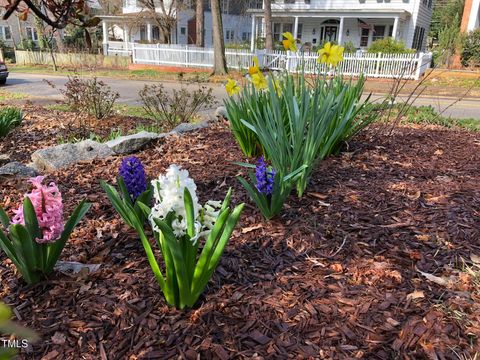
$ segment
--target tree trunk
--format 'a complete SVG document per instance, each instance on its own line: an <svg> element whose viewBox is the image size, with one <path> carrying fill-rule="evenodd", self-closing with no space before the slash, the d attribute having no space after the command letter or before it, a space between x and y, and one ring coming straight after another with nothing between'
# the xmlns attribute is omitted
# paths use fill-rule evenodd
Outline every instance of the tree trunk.
<svg viewBox="0 0 480 360"><path fill-rule="evenodd" d="M212 75L223 75L227 73L227 69L225 53L225 49L223 31L222 17L221 10L221 5L220 0L211 0L211 8L213 28L214 57L214 67Z"/></svg>
<svg viewBox="0 0 480 360"><path fill-rule="evenodd" d="M264 0L264 9L265 17L264 17L266 28L266 33L265 46L266 50L272 51L273 50L273 46L272 25L272 15L271 4L271 0Z"/></svg>
<svg viewBox="0 0 480 360"><path fill-rule="evenodd" d="M204 42L204 0L197 0L196 5L196 46L200 47L204 47L205 43Z"/></svg>

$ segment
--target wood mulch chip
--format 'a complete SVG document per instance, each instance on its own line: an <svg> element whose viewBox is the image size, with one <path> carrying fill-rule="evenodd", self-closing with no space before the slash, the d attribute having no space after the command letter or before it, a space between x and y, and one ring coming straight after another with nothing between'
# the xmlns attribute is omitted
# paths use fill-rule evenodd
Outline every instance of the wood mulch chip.
<svg viewBox="0 0 480 360"><path fill-rule="evenodd" d="M30 287L19 279L14 267L4 254L0 255L1 299L15 309L18 322L39 332L41 340L20 354L23 359L281 359L454 359L480 351L480 279L466 269L479 270L473 263L480 255L480 138L478 134L439 128L400 127L391 138L372 138L373 131L366 131L350 144L348 151L323 161L315 171L306 195L300 199L293 195L279 218L268 222L264 221L234 177L245 172L231 162L244 160L227 126L219 125L180 137L173 136L138 154L150 177L156 177L174 162L189 170L197 184L200 200L222 199L229 186L234 188L234 204L243 201L248 203L218 268L196 308L180 312L167 306L153 277L139 240L119 219L101 190L99 180L115 181L121 157L82 163L50 175L46 179L58 182L69 212L84 197L93 203L92 209L74 233L61 259L102 265L96 273L71 275L56 273L48 280ZM34 149L48 144L53 129L39 124L29 132L17 131L0 148L20 160L25 159ZM0 204L10 211L18 205L27 187L23 179L0 179Z"/></svg>

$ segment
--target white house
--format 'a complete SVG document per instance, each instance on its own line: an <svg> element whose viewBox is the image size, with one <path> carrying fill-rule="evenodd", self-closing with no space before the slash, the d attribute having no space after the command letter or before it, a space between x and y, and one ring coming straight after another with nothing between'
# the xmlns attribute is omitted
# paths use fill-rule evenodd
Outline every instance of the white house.
<svg viewBox="0 0 480 360"><path fill-rule="evenodd" d="M136 0L124 0L122 11L122 15L110 16L101 16L102 20L104 45L113 40L122 41L126 43L139 42L155 43L160 41L161 35L160 29L156 24L156 19L147 11L142 6L140 1ZM240 15L234 0L223 0L222 16L225 44L232 43L249 42L251 34L250 17ZM196 39L196 31L195 12L193 3L177 11L173 10L171 13L175 20L175 24L170 35L170 43L174 44L183 45L194 44ZM204 21L205 35L204 33L205 46L209 47L213 46L213 34L212 15L207 1L205 5ZM160 8L156 8L157 16L162 16L163 12ZM167 13L170 5L168 1L164 1Z"/></svg>
<svg viewBox="0 0 480 360"><path fill-rule="evenodd" d="M341 44L351 42L359 49L367 48L373 41L389 36L402 41L409 47L424 52L432 13L432 0L276 0L272 5L273 36L275 40L281 40L281 33L288 31L303 42L315 47L327 41L334 41ZM258 1L254 7L248 10L251 16L251 32L256 35L252 37L251 46L253 51L255 44L253 37L265 35L264 11L262 1Z"/></svg>

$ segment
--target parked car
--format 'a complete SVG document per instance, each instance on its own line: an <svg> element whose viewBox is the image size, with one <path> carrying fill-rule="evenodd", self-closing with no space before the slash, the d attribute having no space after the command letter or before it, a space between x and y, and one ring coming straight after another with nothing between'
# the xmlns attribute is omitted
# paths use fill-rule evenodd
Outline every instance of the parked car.
<svg viewBox="0 0 480 360"><path fill-rule="evenodd" d="M0 62L0 85L2 85L6 83L7 78L9 74L7 67L4 62Z"/></svg>

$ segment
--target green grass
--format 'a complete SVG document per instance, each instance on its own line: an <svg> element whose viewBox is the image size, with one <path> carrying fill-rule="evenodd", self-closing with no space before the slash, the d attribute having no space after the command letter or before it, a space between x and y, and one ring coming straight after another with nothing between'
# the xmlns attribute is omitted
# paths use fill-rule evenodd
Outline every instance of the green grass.
<svg viewBox="0 0 480 360"><path fill-rule="evenodd" d="M10 92L0 89L0 101L3 101L20 100L26 99L30 96L28 95L23 93L15 92Z"/></svg>
<svg viewBox="0 0 480 360"><path fill-rule="evenodd" d="M209 81L209 74L205 72L184 73L180 72L162 71L151 69L132 70L126 69L97 69L93 70L88 68L59 68L56 72L49 66L42 65L32 66L15 65L8 68L13 73L33 73L59 75L72 75L77 74L81 76L113 77L114 78L138 80L170 80L175 81L180 80L204 82Z"/></svg>
<svg viewBox="0 0 480 360"><path fill-rule="evenodd" d="M402 115L401 124L437 125L449 128L461 128L470 131L480 131L480 119L475 119L471 118L465 119L455 119L438 114L432 106L412 106ZM402 105L398 104L392 108L390 119L391 121L395 119ZM382 104L372 104L370 110L377 110L381 108ZM378 120L381 121L385 121L389 110L384 110L384 116Z"/></svg>
<svg viewBox="0 0 480 360"><path fill-rule="evenodd" d="M125 104L116 104L113 108L114 112L120 115L125 116L140 117L138 118L152 119L145 111L142 106L129 105ZM46 105L45 108L49 110L53 110L65 112L72 112L68 105L64 104L53 104L51 105Z"/></svg>

